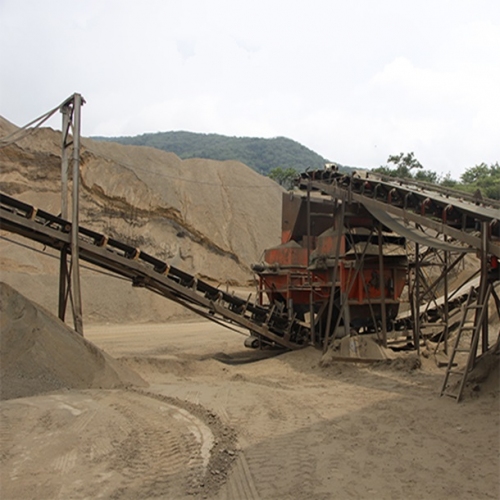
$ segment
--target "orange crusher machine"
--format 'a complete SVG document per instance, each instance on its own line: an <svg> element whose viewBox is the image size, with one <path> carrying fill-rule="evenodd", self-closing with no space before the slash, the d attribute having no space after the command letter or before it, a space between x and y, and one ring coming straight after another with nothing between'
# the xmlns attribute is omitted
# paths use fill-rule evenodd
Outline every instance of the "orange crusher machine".
<svg viewBox="0 0 500 500"><path fill-rule="evenodd" d="M359 333L377 332L383 326L388 331L392 330L399 308L400 298L408 277L408 262L405 239L384 227L359 203L344 203L326 197L283 193L281 245L265 250L263 262L252 267L258 278L258 299L260 306L269 303L311 326L311 341L317 345L322 343L325 338L340 337L353 330Z"/></svg>

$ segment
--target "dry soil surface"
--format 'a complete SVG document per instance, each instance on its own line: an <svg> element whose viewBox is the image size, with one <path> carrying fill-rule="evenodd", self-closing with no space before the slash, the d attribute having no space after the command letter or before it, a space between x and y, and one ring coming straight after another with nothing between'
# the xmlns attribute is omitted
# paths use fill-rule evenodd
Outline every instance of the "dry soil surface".
<svg viewBox="0 0 500 500"><path fill-rule="evenodd" d="M469 395L461 404L437 396L443 373L430 365L422 369L408 371L386 366L371 367L342 364L320 367L320 353L312 348L262 359L262 353L243 349L243 336L205 320L180 323L137 325L106 325L87 328L85 337L138 372L150 384L148 388L111 390L69 390L1 402L1 497L7 499L153 498L264 499L478 499L499 497L499 407L498 380L483 386L475 398Z"/></svg>

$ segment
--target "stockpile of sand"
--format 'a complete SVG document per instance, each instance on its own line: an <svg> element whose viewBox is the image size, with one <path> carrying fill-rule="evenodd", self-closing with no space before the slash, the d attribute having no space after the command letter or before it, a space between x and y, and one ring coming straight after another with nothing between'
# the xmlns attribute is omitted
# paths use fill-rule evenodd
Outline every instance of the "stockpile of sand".
<svg viewBox="0 0 500 500"><path fill-rule="evenodd" d="M82 139L80 175L81 179L80 220L83 225L134 246L190 273L226 286L248 284L253 278L250 265L260 260L263 250L279 244L281 231L281 198L283 191L279 185L242 164L234 161L219 162L205 159L182 160L173 154L147 147L129 146ZM0 150L1 191L54 214L60 213L61 142L60 133L43 127L26 138ZM151 305L125 283L122 287L94 274L90 280L83 276L82 287L91 286L90 295L83 290L84 320L122 322L160 321L182 314L177 306L151 299ZM0 258L3 272L1 279L53 312L58 288L58 265L16 245L0 241ZM18 128L0 117L0 137L4 137ZM96 289L99 293L98 301L92 301ZM38 284L32 288L33 274ZM40 293L44 289L55 292Z"/></svg>
<svg viewBox="0 0 500 500"><path fill-rule="evenodd" d="M6 284L0 282L0 400L37 395L45 392L67 388L87 389L92 388L117 388L133 385L147 385L135 372L123 366L69 328L56 317L30 301Z"/></svg>

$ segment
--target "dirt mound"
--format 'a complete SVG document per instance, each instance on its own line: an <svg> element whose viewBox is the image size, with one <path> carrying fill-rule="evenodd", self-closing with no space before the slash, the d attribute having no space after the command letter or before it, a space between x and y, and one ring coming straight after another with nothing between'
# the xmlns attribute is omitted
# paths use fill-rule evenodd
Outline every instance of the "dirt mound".
<svg viewBox="0 0 500 500"><path fill-rule="evenodd" d="M474 395L480 392L483 394L487 394L497 398L500 396L500 336L496 343L485 353L479 358L475 367L471 372L467 382L467 387L470 393Z"/></svg>
<svg viewBox="0 0 500 500"><path fill-rule="evenodd" d="M130 385L147 385L135 372L123 366L69 328L57 318L29 300L8 285L0 282L0 399L9 399L36 395L42 393L65 388L118 388Z"/></svg>
<svg viewBox="0 0 500 500"><path fill-rule="evenodd" d="M276 246L280 240L282 187L237 161L220 162L204 159L182 160L174 154L148 147L130 146L83 139L81 153L80 221L82 225L134 246L187 272L222 285L246 285L254 278L250 265L259 261L264 249ZM57 215L61 209L61 134L49 128L42 128L25 138L0 150L1 191ZM103 322L158 322L179 314L179 307L151 300L152 306L133 290L115 290L119 287L108 279L97 280L95 273L91 278L82 277L82 288L91 287L90 299L84 295L84 320ZM53 294L39 292L48 288L58 290L58 264L34 255L34 251L1 240L0 245L0 260L2 264L2 280L54 313ZM0 137L4 137L17 128L0 117ZM98 303L91 301L95 290L101 291ZM36 275L37 287L31 287L32 275ZM117 297L131 300L118 302ZM3 236L14 239L10 233ZM33 246L27 239L21 241Z"/></svg>
<svg viewBox="0 0 500 500"><path fill-rule="evenodd" d="M279 243L280 237L282 188L278 184L237 161L216 161L205 159L182 160L174 154L148 147L118 145L120 144L83 139L81 153L81 223L153 253L160 258L177 259L176 265L186 270L208 275L212 279L244 283L251 277L250 265L259 260L263 250ZM60 132L43 127L25 138L0 150L0 165L2 169L1 190L42 208L56 213L60 210ZM0 137L12 130L12 124L0 119Z"/></svg>

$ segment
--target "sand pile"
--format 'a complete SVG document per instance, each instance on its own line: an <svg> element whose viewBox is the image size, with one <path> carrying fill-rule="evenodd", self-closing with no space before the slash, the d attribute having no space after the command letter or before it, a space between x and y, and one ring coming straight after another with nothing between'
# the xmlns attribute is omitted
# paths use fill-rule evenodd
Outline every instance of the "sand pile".
<svg viewBox="0 0 500 500"><path fill-rule="evenodd" d="M471 372L467 382L469 387L472 391L477 392L479 387L483 393L489 393L497 397L500 397L500 335L499 335L495 344L486 352L480 357L475 367Z"/></svg>
<svg viewBox="0 0 500 500"><path fill-rule="evenodd" d="M37 395L45 392L67 388L87 389L92 388L118 388L130 385L147 385L136 373L125 367L77 334L51 314L30 301L6 284L0 282L0 400Z"/></svg>
<svg viewBox="0 0 500 500"><path fill-rule="evenodd" d="M259 261L263 250L279 244L281 229L281 205L282 187L236 161L217 162L203 159L182 160L173 154L147 147L126 146L84 139L82 143L80 176L81 182L80 224L137 247L190 273L221 284L242 285L252 280L251 264ZM42 128L26 138L0 150L1 191L55 214L60 213L60 133L48 128ZM49 287L57 293L58 265L33 256L33 252L0 241L0 259L2 263L2 280L53 312L54 294L35 292L31 285L31 275L36 274L39 290ZM166 302L152 307L139 297L116 309L116 299L135 292L116 292L117 285L110 285L110 279L99 279L94 275L91 289L101 292L97 304L92 303L92 291L84 300L84 320L123 322L161 321L179 314L179 308ZM0 137L6 136L17 128L0 116ZM112 307L107 307L108 300L113 302ZM136 302L142 307L130 307Z"/></svg>

